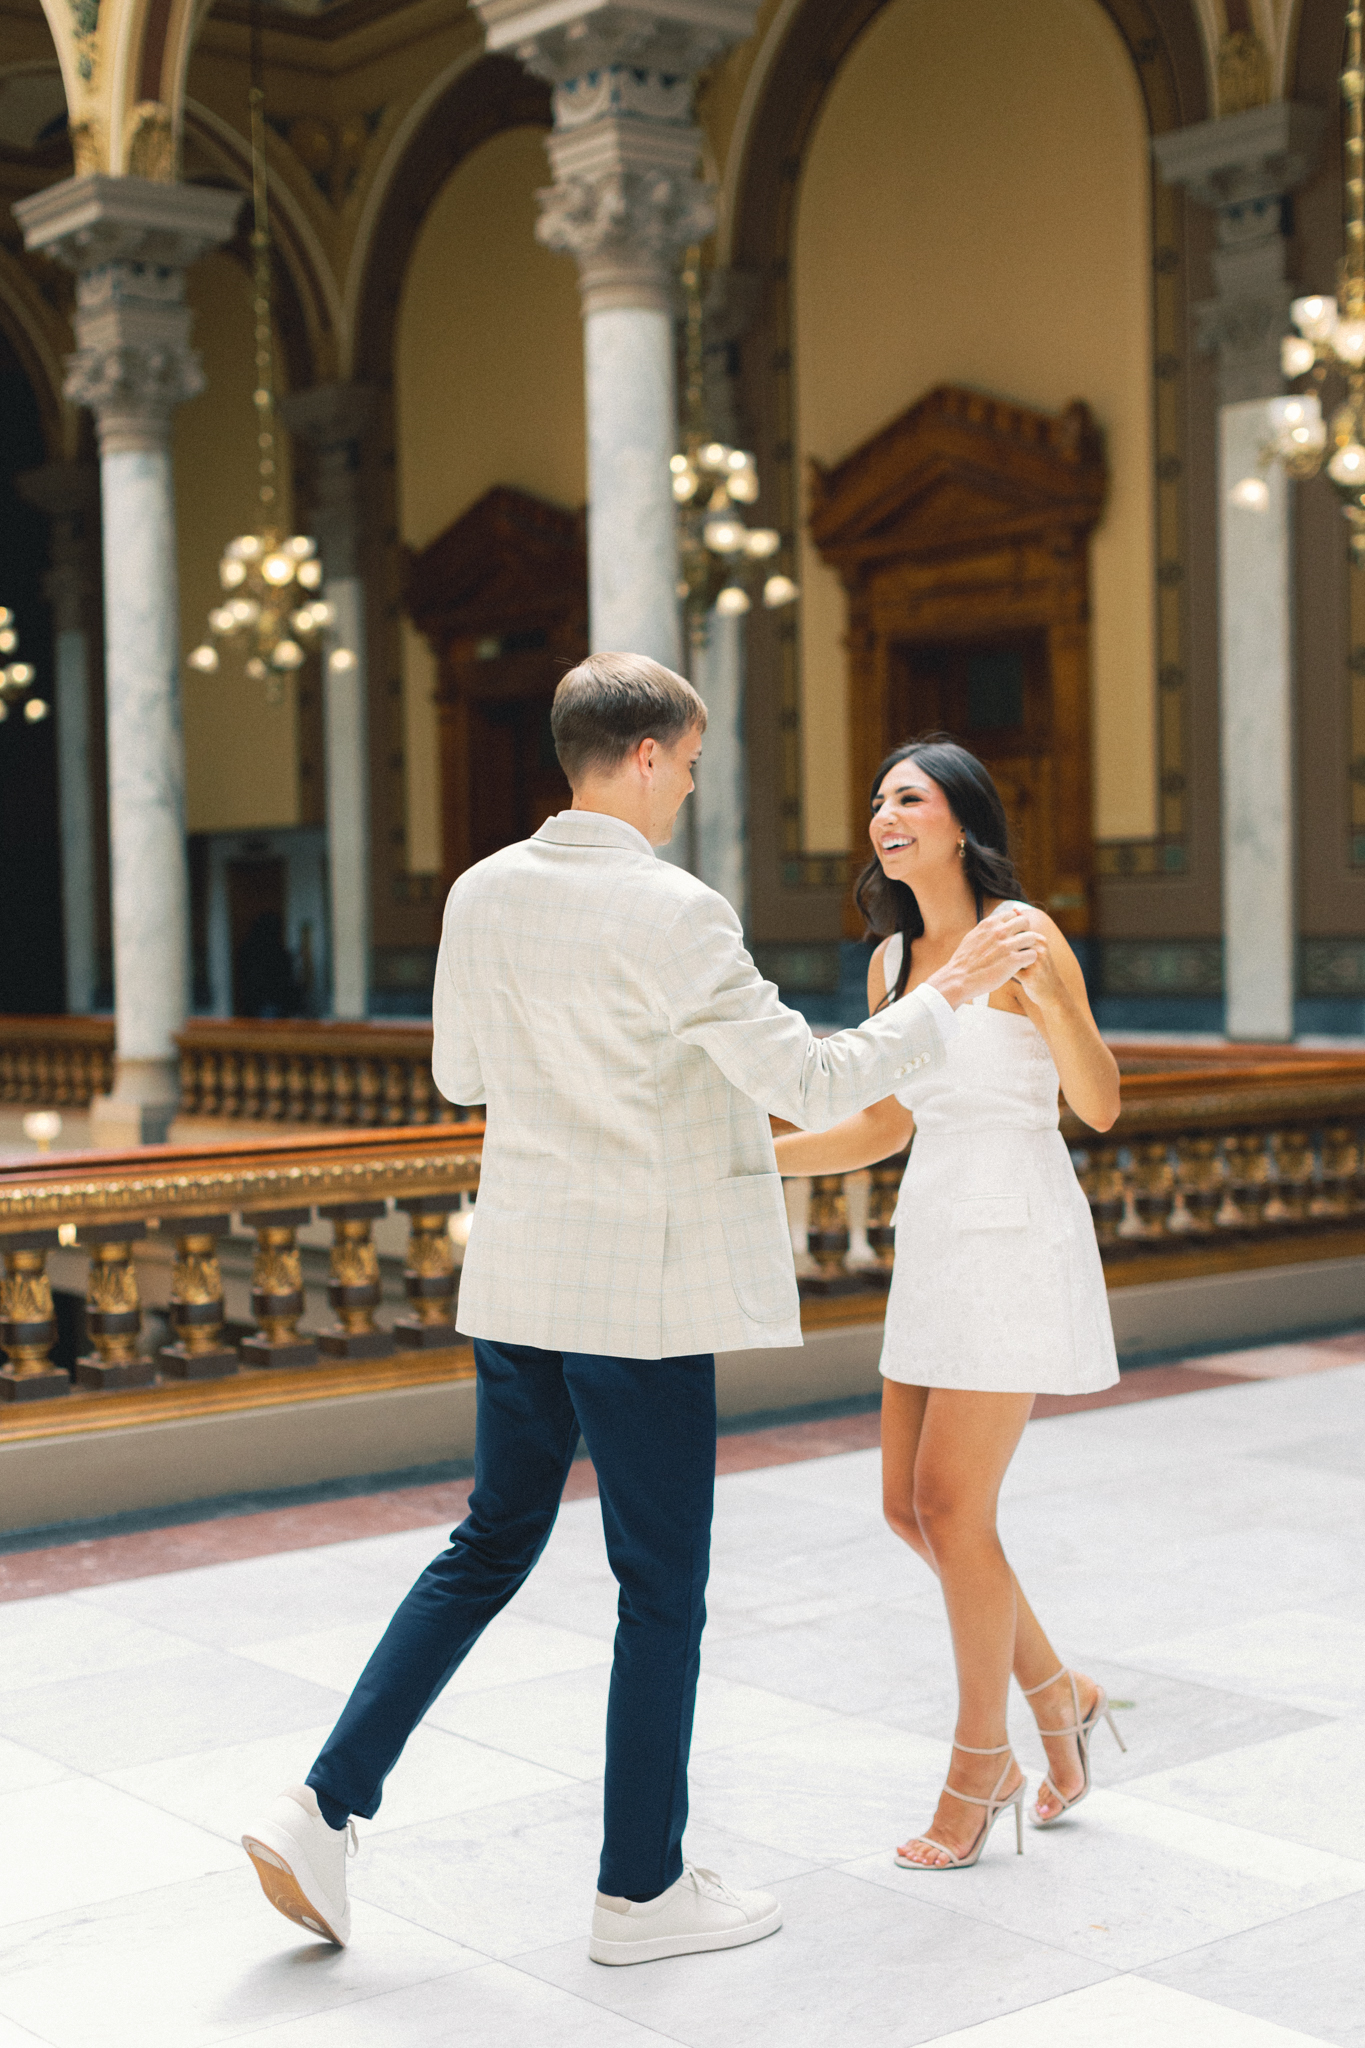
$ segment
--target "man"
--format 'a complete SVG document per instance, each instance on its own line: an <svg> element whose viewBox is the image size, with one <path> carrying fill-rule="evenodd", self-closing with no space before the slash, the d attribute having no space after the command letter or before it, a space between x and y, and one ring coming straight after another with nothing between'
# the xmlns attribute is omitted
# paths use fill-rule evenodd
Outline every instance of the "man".
<svg viewBox="0 0 1365 2048"><path fill-rule="evenodd" d="M449 895L436 974L433 1073L448 1100L487 1104L480 1196L463 1268L457 1326L474 1339L478 1379L476 1475L467 1518L402 1603L310 1773L242 1838L273 1905L338 1944L348 1937L345 1865L352 1813L371 1817L407 1738L487 1625L523 1583L548 1539L581 1430L597 1473L608 1556L621 1591L607 1717L604 1840L588 1953L598 1963L623 1964L751 1942L781 1925L775 1896L732 1890L682 1859L689 1753L708 1567L716 1434L713 1352L800 1343L799 1303L767 1112L819 1129L890 1093L913 1069L940 1061L957 1004L1003 984L1033 948L1017 913L979 925L944 971L863 1025L819 1041L756 971L729 903L656 855L691 787L707 713L688 682L644 657L593 655L560 682L551 717L557 752L573 792L572 808L462 875Z"/></svg>

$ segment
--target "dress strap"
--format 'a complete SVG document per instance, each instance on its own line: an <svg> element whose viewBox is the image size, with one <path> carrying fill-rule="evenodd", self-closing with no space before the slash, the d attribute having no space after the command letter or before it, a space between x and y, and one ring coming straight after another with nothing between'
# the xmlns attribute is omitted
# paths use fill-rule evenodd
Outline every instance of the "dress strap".
<svg viewBox="0 0 1365 2048"><path fill-rule="evenodd" d="M893 933L887 943L882 962L885 990L888 997L893 995L899 973L903 951L903 938L901 932Z"/></svg>

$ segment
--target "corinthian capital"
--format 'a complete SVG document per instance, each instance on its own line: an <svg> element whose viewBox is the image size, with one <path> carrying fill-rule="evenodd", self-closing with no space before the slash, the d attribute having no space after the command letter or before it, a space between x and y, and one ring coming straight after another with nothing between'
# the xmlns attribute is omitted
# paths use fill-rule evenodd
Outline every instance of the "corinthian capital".
<svg viewBox="0 0 1365 2048"><path fill-rule="evenodd" d="M232 235L242 196L213 189L90 174L42 190L14 207L28 247L45 251L77 275L76 351L67 364L66 396L94 410L103 452L166 447L173 407L203 389L203 369L189 343L190 312L184 302L184 273L188 264Z"/></svg>
<svg viewBox="0 0 1365 2048"><path fill-rule="evenodd" d="M578 259L585 311L621 305L670 310L677 257L685 247L709 233L715 219L709 191L696 175L701 139L691 117L695 77L725 49L751 33L758 0L664 0L661 6L611 4L613 0L474 0L492 50L508 51L554 87L555 126L548 147L556 184L540 195L539 239L549 247L570 252Z"/></svg>

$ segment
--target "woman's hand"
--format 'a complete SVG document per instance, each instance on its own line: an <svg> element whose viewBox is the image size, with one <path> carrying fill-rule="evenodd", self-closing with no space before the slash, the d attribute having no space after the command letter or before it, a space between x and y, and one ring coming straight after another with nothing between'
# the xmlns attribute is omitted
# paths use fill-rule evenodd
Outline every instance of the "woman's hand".
<svg viewBox="0 0 1365 2048"><path fill-rule="evenodd" d="M1049 1044L1067 1104L1080 1119L1100 1132L1110 1128L1120 1112L1120 1088L1117 1064L1093 1021L1081 968L1063 934L1044 913L1032 908L1028 913L1036 948L1034 961L1017 968L1013 978L1025 1011Z"/></svg>
<svg viewBox="0 0 1365 2048"><path fill-rule="evenodd" d="M1037 1021L1039 1016L1069 1003L1071 999L1070 992L1057 970L1055 959L1044 933L1035 933L1035 955L1031 963L1018 968L1012 977L1027 1011Z"/></svg>

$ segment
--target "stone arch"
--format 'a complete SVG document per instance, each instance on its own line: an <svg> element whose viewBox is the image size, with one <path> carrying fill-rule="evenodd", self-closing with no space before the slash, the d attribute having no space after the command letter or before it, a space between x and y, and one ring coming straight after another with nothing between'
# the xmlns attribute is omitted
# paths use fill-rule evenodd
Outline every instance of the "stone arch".
<svg viewBox="0 0 1365 2048"><path fill-rule="evenodd" d="M765 484L765 519L791 533L801 515L802 492L796 471L791 258L800 175L824 102L843 61L889 0L853 0L834 14L818 0L788 0L773 21L742 101L720 201L719 260L756 281L756 316L740 348L741 399ZM849 878L843 860L804 854L801 840L800 721L797 627L790 614L757 612L750 621L748 671L749 700L751 881L756 926L762 939L791 940L835 933ZM1132 58L1152 133L1200 121L1211 112L1208 54L1196 0L1096 0L1112 20ZM1182 272L1203 260L1204 223L1186 220L1182 198L1163 187L1161 191ZM1212 836L1200 838L1200 859L1217 887L1216 727L1203 718L1200 750L1212 777ZM1212 442L1187 462L1180 526L1188 535L1190 494L1212 491ZM1202 649L1211 684L1208 713L1216 721L1216 645ZM1179 718L1185 747L1190 714L1183 701L1172 715L1163 695L1163 714ZM1189 583L1189 562L1174 571ZM1177 375L1192 367L1182 356Z"/></svg>
<svg viewBox="0 0 1365 2048"><path fill-rule="evenodd" d="M490 54L459 73L433 103L406 146L376 211L362 262L352 341L356 380L386 388L390 380L398 304L408 258L431 203L460 162L491 137L514 126L551 127L550 90L509 57Z"/></svg>
<svg viewBox="0 0 1365 2048"><path fill-rule="evenodd" d="M63 397L63 357L71 345L69 327L40 290L31 264L0 246L0 329L34 391L50 461L64 460L75 452L74 444L80 430L73 409L67 407Z"/></svg>

